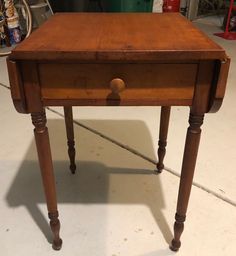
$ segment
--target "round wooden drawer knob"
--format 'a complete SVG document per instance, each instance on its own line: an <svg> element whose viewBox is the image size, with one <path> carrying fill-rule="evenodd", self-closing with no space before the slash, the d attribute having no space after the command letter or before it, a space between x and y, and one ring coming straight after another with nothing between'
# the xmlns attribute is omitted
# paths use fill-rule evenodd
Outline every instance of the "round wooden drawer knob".
<svg viewBox="0 0 236 256"><path fill-rule="evenodd" d="M118 94L124 90L126 86L125 85L124 81L123 80L119 78L117 78L113 79L110 83L110 87L112 91L112 93Z"/></svg>

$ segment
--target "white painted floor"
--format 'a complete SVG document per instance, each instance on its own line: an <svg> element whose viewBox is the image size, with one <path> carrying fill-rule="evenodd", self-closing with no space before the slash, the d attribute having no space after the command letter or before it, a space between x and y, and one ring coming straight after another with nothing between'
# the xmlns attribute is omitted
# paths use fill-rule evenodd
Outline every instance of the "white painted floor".
<svg viewBox="0 0 236 256"><path fill-rule="evenodd" d="M228 41L212 36L213 32L220 31L218 18L197 20L196 25L226 49L232 61L225 101L219 113L206 115L194 181L181 248L178 253L173 253L167 247L172 238L174 217L176 205L179 177L175 175L180 173L181 163L188 116L188 108L173 108L166 159L166 170L160 175L153 175L155 165L151 162L156 160L156 153L158 134L159 108L151 107L125 108L104 107L96 108L86 107L76 108L74 112L75 120L89 128L85 129L76 123L75 127L78 173L71 176L68 169L68 163L64 121L57 113L47 111L52 150L58 191L58 202L62 227L63 249L58 252L52 251L50 243L51 235L47 222L47 213L37 159L30 116L18 114L12 104L9 91L5 86L9 86L4 58L0 59L0 121L1 125L0 140L0 255L7 256L36 255L127 256L165 256L169 255L194 256L236 256L236 137L235 133L236 127L236 75L235 71L236 61L236 41ZM150 158L150 162L128 151L108 139L110 138ZM109 137L103 138L90 130L90 128ZM63 113L61 108L53 108L53 110Z"/></svg>

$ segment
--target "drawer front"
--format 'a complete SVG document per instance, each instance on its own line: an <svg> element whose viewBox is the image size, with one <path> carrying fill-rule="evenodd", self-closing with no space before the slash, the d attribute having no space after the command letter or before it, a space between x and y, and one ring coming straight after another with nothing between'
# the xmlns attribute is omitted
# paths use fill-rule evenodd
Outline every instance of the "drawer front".
<svg viewBox="0 0 236 256"><path fill-rule="evenodd" d="M56 64L48 63L39 63L38 67L40 82L42 99L45 101L56 100L79 100L82 102L97 102L97 105L103 105L110 101L119 101L119 105L157 105L165 103L176 105L191 105L197 73L198 64L193 63L187 64L78 64L72 63L68 64L60 63Z"/></svg>

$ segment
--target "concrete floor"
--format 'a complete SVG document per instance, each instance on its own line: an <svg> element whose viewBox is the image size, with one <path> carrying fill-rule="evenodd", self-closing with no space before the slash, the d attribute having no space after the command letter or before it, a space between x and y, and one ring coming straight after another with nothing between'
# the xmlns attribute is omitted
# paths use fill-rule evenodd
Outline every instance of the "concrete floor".
<svg viewBox="0 0 236 256"><path fill-rule="evenodd" d="M196 24L212 38L225 48L232 59L231 70L224 103L219 113L206 115L202 138L185 228L182 238L182 249L176 254L167 249L173 234L173 226L183 149L188 117L188 108L173 108L171 120L166 160L166 170L160 175L154 175L153 171L155 167L159 116L159 108L151 107L120 108L106 107L97 108L83 107L74 109L76 143L78 173L73 176L69 174L64 122L59 114L63 113L61 108L54 108L47 112L58 192L58 202L62 227L61 234L64 243L61 251L57 252L52 250L49 242L51 238L47 222L47 213L35 148L30 117L16 112L12 104L9 90L5 87L9 86L4 58L0 59L0 121L1 125L0 144L0 214L1 218L0 231L0 255L45 255L142 256L162 256L173 255L190 256L210 255L231 256L236 255L236 185L236 147L235 143L236 115L236 75L234 71L236 64L236 42L223 40L211 34L220 30L218 17L198 20ZM132 151L138 152L139 156L119 146L124 145ZM105 135L104 139L99 134Z"/></svg>

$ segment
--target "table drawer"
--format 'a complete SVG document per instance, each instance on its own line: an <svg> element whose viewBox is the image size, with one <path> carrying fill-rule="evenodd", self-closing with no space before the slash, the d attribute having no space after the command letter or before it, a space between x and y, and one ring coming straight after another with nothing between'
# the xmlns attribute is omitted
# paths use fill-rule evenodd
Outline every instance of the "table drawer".
<svg viewBox="0 0 236 256"><path fill-rule="evenodd" d="M174 105L182 104L185 100L186 104L191 106L196 78L198 65L194 63L184 64L94 64L90 64L60 63L56 64L46 63L40 63L38 66L40 80L41 92L43 100L58 100L62 99L73 100L80 100L81 102L92 101L97 102L97 105L102 105L106 102L119 101L119 105L157 105L161 102L170 102Z"/></svg>

